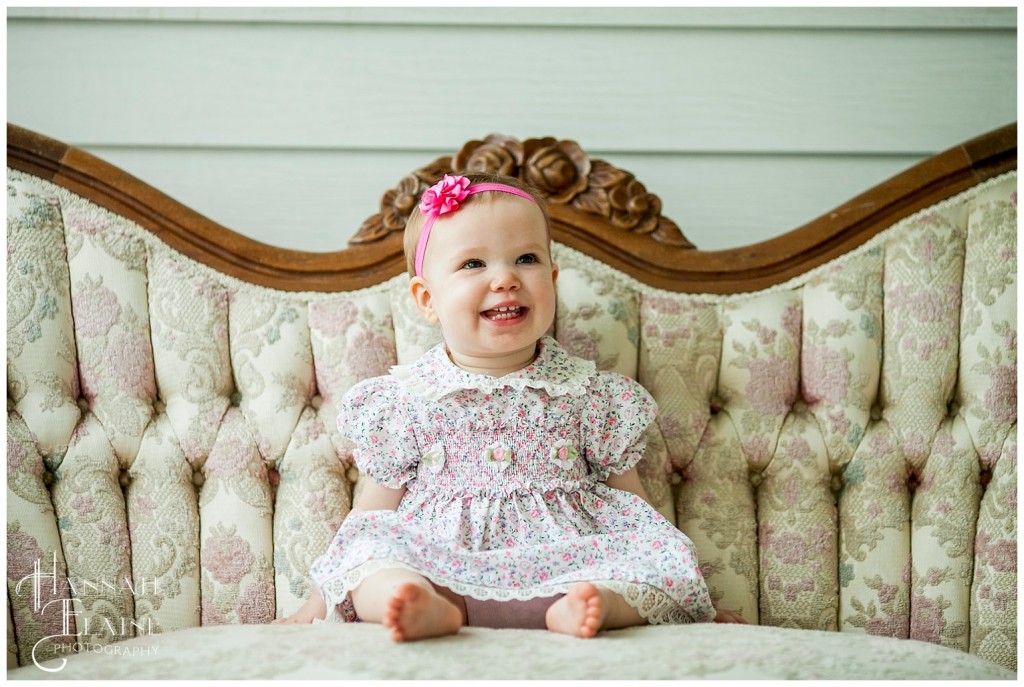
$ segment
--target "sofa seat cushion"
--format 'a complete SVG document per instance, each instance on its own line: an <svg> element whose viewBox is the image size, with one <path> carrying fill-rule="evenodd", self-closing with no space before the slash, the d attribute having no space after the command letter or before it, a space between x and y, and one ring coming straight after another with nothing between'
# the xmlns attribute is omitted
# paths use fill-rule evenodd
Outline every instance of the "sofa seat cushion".
<svg viewBox="0 0 1024 687"><path fill-rule="evenodd" d="M90 645L78 655L42 663L51 673L31 665L7 672L8 679L199 679L218 678L241 679L668 679L698 678L731 679L1013 679L1017 674L974 655L929 643L864 635L771 627L707 624L639 627L605 633L589 641L536 630L465 628L454 636L406 644L393 644L379 625L319 623L305 626L242 625L201 627L136 638L106 646Z"/></svg>

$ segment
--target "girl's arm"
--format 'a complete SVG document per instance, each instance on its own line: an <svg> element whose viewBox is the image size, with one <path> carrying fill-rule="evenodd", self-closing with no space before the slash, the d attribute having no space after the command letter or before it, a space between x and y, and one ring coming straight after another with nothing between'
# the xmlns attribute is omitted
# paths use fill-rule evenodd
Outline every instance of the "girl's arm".
<svg viewBox="0 0 1024 687"><path fill-rule="evenodd" d="M383 486L366 477L367 481L349 513L377 510L396 510L402 498L406 492L406 486L395 489Z"/></svg>
<svg viewBox="0 0 1024 687"><path fill-rule="evenodd" d="M647 496L639 477L637 469L634 467L620 474L611 474L606 481L607 486L617 489L627 491L633 493L641 498L649 504L650 500Z"/></svg>

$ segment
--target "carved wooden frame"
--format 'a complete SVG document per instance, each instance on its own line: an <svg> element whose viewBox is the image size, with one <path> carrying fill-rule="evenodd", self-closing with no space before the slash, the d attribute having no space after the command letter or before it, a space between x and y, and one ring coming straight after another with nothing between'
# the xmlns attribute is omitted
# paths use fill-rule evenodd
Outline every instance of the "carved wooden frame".
<svg viewBox="0 0 1024 687"><path fill-rule="evenodd" d="M8 123L8 166L45 178L145 227L175 249L219 271L246 281L288 291L346 291L373 285L405 271L401 230L419 195L446 172L483 171L502 172L530 182L548 194L554 239L608 264L652 286L678 292L727 294L754 291L781 283L853 249L902 218L952 196L988 178L1016 169L1016 122L934 156L867 191L813 221L773 239L743 247L717 251L696 250L673 221L661 215L661 201L631 174L602 160L590 159L575 141L546 138L521 140L497 134L468 142L453 156L440 158L405 177L383 195L379 212L367 219L345 250L319 254L269 246L223 227L114 166L76 148Z"/></svg>

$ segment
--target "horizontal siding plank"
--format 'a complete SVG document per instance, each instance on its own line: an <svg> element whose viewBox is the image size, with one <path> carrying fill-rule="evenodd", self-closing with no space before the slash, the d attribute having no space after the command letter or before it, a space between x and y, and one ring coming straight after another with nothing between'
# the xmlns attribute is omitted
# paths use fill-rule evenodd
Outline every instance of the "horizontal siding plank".
<svg viewBox="0 0 1024 687"><path fill-rule="evenodd" d="M342 249L363 221L378 210L381 196L407 173L435 159L411 153L141 150L100 148L89 151L124 169L177 200L225 226L264 243L289 248L318 252ZM703 249L716 250L763 241L804 224L920 160L906 157L867 157L610 155L600 151L590 151L591 158L602 158L632 173L663 201L663 214L673 219L692 242Z"/></svg>
<svg viewBox="0 0 1024 687"><path fill-rule="evenodd" d="M790 31L570 28L481 29L452 27L234 25L86 22L19 21L8 24L8 120L77 145L107 145L318 148L357 150L368 145L396 150L452 149L481 131L536 132L585 140L602 149L629 152L796 152L929 154L1016 118L1016 32Z"/></svg>
<svg viewBox="0 0 1024 687"><path fill-rule="evenodd" d="M605 7L565 8L481 8L477 7L421 8L320 7L314 8L252 7L220 8L177 7L115 8L76 7L8 8L8 19L55 19L178 22L387 24L454 25L577 26L741 28L766 29L776 28L915 29L1016 29L1016 12L1015 8L925 7L849 7L827 8L799 7L753 8L662 7L626 8Z"/></svg>

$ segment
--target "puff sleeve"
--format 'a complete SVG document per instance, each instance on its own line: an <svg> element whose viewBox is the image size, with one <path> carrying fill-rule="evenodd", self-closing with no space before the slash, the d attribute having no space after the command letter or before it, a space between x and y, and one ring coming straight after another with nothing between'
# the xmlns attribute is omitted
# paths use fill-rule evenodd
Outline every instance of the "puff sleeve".
<svg viewBox="0 0 1024 687"><path fill-rule="evenodd" d="M385 376L364 380L352 388L343 398L337 423L338 431L355 444L354 459L359 470L382 486L398 489L415 478L419 457L413 424L409 420L409 414L403 401L404 394L393 378Z"/></svg>
<svg viewBox="0 0 1024 687"><path fill-rule="evenodd" d="M635 466L642 457L646 443L643 438L643 433L656 416L657 408L653 399L644 387L630 378L611 372L600 372L595 384L591 387L582 422L584 442L584 456L591 472L600 481L606 480L610 474L620 474Z"/></svg>

